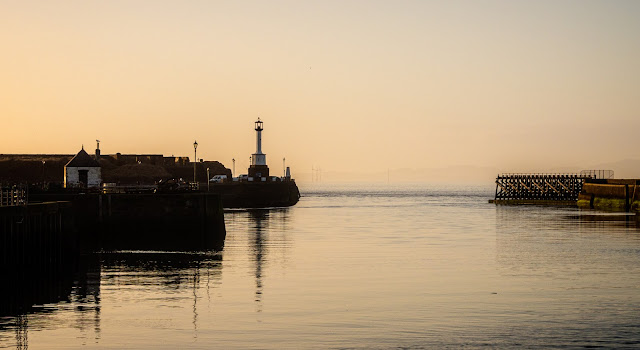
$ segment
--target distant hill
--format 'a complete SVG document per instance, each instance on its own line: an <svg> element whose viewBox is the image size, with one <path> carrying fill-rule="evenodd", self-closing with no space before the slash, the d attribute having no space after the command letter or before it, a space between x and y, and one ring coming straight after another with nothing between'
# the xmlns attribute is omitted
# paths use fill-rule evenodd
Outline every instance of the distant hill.
<svg viewBox="0 0 640 350"><path fill-rule="evenodd" d="M319 177L317 173L312 179L311 173L294 173L296 181L303 182L319 181L324 182L412 182L439 183L459 183L474 184L493 183L499 171L497 168L487 167L463 166L451 166L453 167L433 168L413 168L389 169L389 171L363 172L349 172L329 171L323 172Z"/></svg>
<svg viewBox="0 0 640 350"><path fill-rule="evenodd" d="M298 173L294 174L297 181L302 182L310 182L314 181L327 182L387 182L387 178L391 182L419 182L446 183L489 184L494 183L496 175L503 173L517 173L524 172L529 173L533 172L540 173L578 173L582 170L613 170L615 178L640 178L640 159L626 159L621 161L580 166L551 167L544 169L528 169L467 166L456 166L437 168L413 168L391 169L389 171L361 172L323 171L321 175L315 174L312 179L312 173Z"/></svg>

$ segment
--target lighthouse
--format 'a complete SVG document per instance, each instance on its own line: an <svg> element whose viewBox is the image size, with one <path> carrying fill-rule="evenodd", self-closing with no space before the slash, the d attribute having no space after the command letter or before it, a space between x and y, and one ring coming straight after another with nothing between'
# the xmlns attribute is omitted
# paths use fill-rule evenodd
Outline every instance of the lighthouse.
<svg viewBox="0 0 640 350"><path fill-rule="evenodd" d="M266 163L266 154L262 153L261 141L262 143L262 138L261 134L263 129L263 122L259 119L255 122L256 140L256 152L252 155L251 160L251 164L248 170L248 176L254 178L254 181L266 181L269 176L269 171L268 167Z"/></svg>

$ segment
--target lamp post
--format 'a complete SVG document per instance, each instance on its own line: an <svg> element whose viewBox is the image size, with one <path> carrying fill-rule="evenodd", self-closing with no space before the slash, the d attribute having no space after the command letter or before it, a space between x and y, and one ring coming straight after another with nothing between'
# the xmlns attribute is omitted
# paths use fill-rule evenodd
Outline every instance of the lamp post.
<svg viewBox="0 0 640 350"><path fill-rule="evenodd" d="M42 190L45 190L45 181L46 183L45 176L45 165L46 161L44 160L42 160L42 180L43 178L42 186Z"/></svg>
<svg viewBox="0 0 640 350"><path fill-rule="evenodd" d="M210 168L205 169L207 170L207 192L209 192L210 184Z"/></svg>
<svg viewBox="0 0 640 350"><path fill-rule="evenodd" d="M283 156L283 176L286 177L286 168L285 163L285 159Z"/></svg>
<svg viewBox="0 0 640 350"><path fill-rule="evenodd" d="M193 178L194 185L195 187L196 181L196 173L197 155L197 148L198 144L197 141L194 141L193 145L194 147L194 180Z"/></svg>
<svg viewBox="0 0 640 350"><path fill-rule="evenodd" d="M232 176L233 179L233 175L234 177L236 173L235 172L235 158L232 158L233 167Z"/></svg>

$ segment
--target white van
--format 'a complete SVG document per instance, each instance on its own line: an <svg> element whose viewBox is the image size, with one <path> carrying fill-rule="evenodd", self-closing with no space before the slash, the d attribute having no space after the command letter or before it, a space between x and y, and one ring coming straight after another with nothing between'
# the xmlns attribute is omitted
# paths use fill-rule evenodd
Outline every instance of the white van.
<svg viewBox="0 0 640 350"><path fill-rule="evenodd" d="M210 181L214 183L220 183L224 182L227 178L227 175L214 175L211 179Z"/></svg>

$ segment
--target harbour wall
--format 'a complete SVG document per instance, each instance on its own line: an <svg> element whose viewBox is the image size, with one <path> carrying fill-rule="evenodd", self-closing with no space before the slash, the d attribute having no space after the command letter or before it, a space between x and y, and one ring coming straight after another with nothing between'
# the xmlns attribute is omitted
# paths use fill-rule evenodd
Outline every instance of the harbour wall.
<svg viewBox="0 0 640 350"><path fill-rule="evenodd" d="M585 183L580 194L579 193L577 204L580 208L605 210L610 211L629 211L640 212L640 180L634 179L607 179L605 180L590 180Z"/></svg>
<svg viewBox="0 0 640 350"><path fill-rule="evenodd" d="M30 196L30 201L66 200L72 203L75 217L74 221L78 235L78 245L85 250L222 250L226 233L221 195L199 192L195 193L145 194L94 194L46 193Z"/></svg>
<svg viewBox="0 0 640 350"><path fill-rule="evenodd" d="M61 282L68 280L75 270L78 256L77 238L73 220L74 215L72 202L52 202L15 206L0 206L0 274L3 286L0 290L0 315L7 315L24 309L33 304L45 304L56 300L53 296L62 294L69 285Z"/></svg>
<svg viewBox="0 0 640 350"><path fill-rule="evenodd" d="M14 269L18 267L40 269L50 265L58 265L73 262L72 256L78 249L73 220L74 215L72 203L68 202L50 202L16 206L8 206L0 207L0 266L4 269Z"/></svg>
<svg viewBox="0 0 640 350"><path fill-rule="evenodd" d="M0 206L0 274L3 287L0 291L0 316L14 314L27 310L33 305L59 301L61 296L68 295L78 266L78 260L90 252L122 250L197 251L209 250L218 251L223 248L226 232L220 195L201 193L185 193L181 194L150 194L146 195L112 194L56 194L42 195L30 198L31 203L26 205ZM37 200L47 202L32 203Z"/></svg>
<svg viewBox="0 0 640 350"><path fill-rule="evenodd" d="M277 182L236 182L217 184L210 184L210 193L219 194L222 199L222 203L225 208L256 208L279 207L285 207L294 205L299 201L300 193L295 181L291 180ZM201 184L201 188L206 188Z"/></svg>

